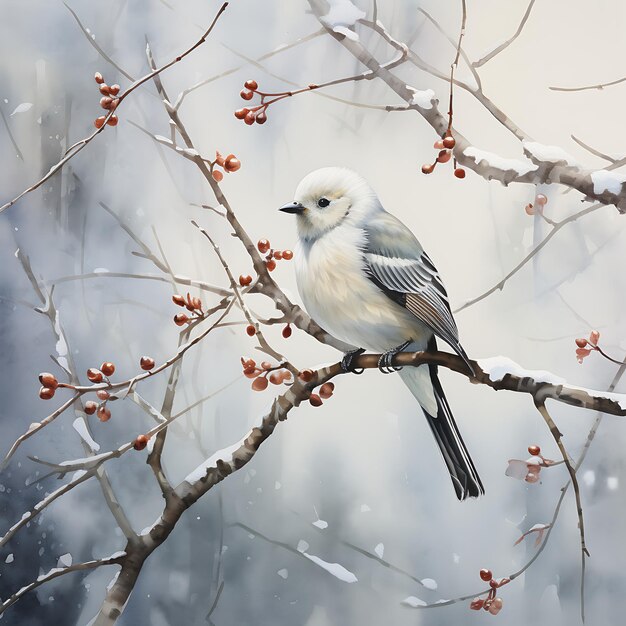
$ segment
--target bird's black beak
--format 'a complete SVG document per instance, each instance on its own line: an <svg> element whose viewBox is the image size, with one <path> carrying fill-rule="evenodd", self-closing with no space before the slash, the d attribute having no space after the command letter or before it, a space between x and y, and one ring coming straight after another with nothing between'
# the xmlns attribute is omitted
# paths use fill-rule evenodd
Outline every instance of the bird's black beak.
<svg viewBox="0 0 626 626"><path fill-rule="evenodd" d="M300 203L295 201L284 205L279 210L286 213L295 214L301 214L306 208Z"/></svg>

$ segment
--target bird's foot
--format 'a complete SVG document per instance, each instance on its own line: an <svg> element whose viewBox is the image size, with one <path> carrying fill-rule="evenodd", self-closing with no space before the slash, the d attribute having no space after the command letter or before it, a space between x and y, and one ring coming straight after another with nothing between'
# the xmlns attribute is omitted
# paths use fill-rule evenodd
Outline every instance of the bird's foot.
<svg viewBox="0 0 626 626"><path fill-rule="evenodd" d="M400 371L403 367L396 367L392 365L393 358L399 353L404 351L412 342L412 340L407 340L407 341L392 349L382 354L378 362L378 367L381 373L388 374Z"/></svg>
<svg viewBox="0 0 626 626"><path fill-rule="evenodd" d="M344 355L341 362L341 368L344 373L362 374L364 370L363 368L357 368L353 367L352 363L354 359L365 352L365 349L361 348L357 348L357 349L347 352Z"/></svg>

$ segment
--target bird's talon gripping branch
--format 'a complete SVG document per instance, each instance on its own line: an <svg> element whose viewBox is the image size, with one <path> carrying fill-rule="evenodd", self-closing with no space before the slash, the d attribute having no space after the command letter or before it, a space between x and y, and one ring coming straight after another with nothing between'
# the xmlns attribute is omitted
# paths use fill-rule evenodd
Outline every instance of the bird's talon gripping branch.
<svg viewBox="0 0 626 626"><path fill-rule="evenodd" d="M366 349L360 348L353 350L345 353L342 359L341 364L342 371L345 373L353 373L358 375L363 373L364 369L362 368L357 368L353 367L352 363L354 359L364 353Z"/></svg>
<svg viewBox="0 0 626 626"><path fill-rule="evenodd" d="M400 371L403 367L394 367L392 364L393 358L399 353L404 351L410 344L412 340L409 340L382 354L378 362L378 368L381 373L385 374L389 374Z"/></svg>

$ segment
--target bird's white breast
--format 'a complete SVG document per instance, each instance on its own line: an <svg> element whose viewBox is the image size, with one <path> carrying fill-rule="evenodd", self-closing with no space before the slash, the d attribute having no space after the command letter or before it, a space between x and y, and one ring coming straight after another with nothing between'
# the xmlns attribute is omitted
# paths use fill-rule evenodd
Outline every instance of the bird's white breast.
<svg viewBox="0 0 626 626"><path fill-rule="evenodd" d="M379 351L391 349L409 339L421 343L425 341L424 328L413 315L391 300L367 277L364 266L363 249L366 242L364 230L345 224L332 230L312 243L299 242L296 257L296 277L299 291L307 311L314 320L335 337L354 346Z"/></svg>

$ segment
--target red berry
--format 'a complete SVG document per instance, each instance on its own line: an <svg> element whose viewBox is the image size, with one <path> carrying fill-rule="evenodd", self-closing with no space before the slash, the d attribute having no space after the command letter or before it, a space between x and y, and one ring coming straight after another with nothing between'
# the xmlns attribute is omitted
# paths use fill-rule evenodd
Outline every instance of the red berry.
<svg viewBox="0 0 626 626"><path fill-rule="evenodd" d="M260 376L256 378L255 379L251 386L252 389L256 391L261 391L265 390L268 386L268 381L266 377L264 376Z"/></svg>
<svg viewBox="0 0 626 626"><path fill-rule="evenodd" d="M265 254L270 248L270 243L267 239L262 239L258 241L257 246L258 250L263 254Z"/></svg>
<svg viewBox="0 0 626 626"><path fill-rule="evenodd" d="M217 182L221 182L223 180L223 176L224 176L222 172L218 170L214 170L212 171L212 175L213 179Z"/></svg>
<svg viewBox="0 0 626 626"><path fill-rule="evenodd" d="M596 346L599 340L600 335L599 331L595 330L594 330L590 332L589 342L594 346Z"/></svg>
<svg viewBox="0 0 626 626"><path fill-rule="evenodd" d="M309 398L309 402L312 406L317 407L321 406L323 404L322 400L319 395L315 394L311 394Z"/></svg>
<svg viewBox="0 0 626 626"><path fill-rule="evenodd" d="M49 388L54 389L58 388L58 382L56 378L53 374L46 372L39 374L39 380L42 385Z"/></svg>
<svg viewBox="0 0 626 626"><path fill-rule="evenodd" d="M142 356L140 360L140 366L142 370L148 371L154 368L155 367L155 363L154 359L148 356Z"/></svg>
<svg viewBox="0 0 626 626"><path fill-rule="evenodd" d="M98 407L97 403L92 401L87 401L84 406L84 410L86 414L91 415L95 413Z"/></svg>
<svg viewBox="0 0 626 626"><path fill-rule="evenodd" d="M189 322L189 319L187 315L183 313L178 314L174 316L174 321L177 326L182 326Z"/></svg>
<svg viewBox="0 0 626 626"><path fill-rule="evenodd" d="M490 587L493 589L495 589L499 587L499 583L494 579L491 579L489 582Z"/></svg>
<svg viewBox="0 0 626 626"><path fill-rule="evenodd" d="M108 421L111 417L111 412L103 405L101 405L97 410L97 415L100 420L100 421L104 422Z"/></svg>
<svg viewBox="0 0 626 626"><path fill-rule="evenodd" d="M87 371L87 376L90 381L94 383L98 383L102 382L103 378L102 372L97 369L93 368L89 368Z"/></svg>
<svg viewBox="0 0 626 626"><path fill-rule="evenodd" d="M327 382L320 387L319 394L321 398L326 399L330 398L333 394L335 386L333 382Z"/></svg>
<svg viewBox="0 0 626 626"><path fill-rule="evenodd" d="M110 93L115 96L116 95L118 94L120 90L120 86L117 84L113 84L115 85L111 85L109 88Z"/></svg>
<svg viewBox="0 0 626 626"><path fill-rule="evenodd" d="M271 272L276 268L276 262L272 259L271 259L266 262L266 266L268 271Z"/></svg>
<svg viewBox="0 0 626 626"><path fill-rule="evenodd" d="M244 122L248 125L252 125L255 123L256 119L255 114L251 111L249 111L244 118Z"/></svg>
<svg viewBox="0 0 626 626"><path fill-rule="evenodd" d="M491 570L487 569L481 569L480 572L480 578L484 581L489 582L492 578L492 574Z"/></svg>
<svg viewBox="0 0 626 626"><path fill-rule="evenodd" d="M548 200L548 198L543 194L537 194L537 195L535 199L535 203L539 205L543 205L547 204Z"/></svg>
<svg viewBox="0 0 626 626"><path fill-rule="evenodd" d="M298 375L299 379L306 383L311 381L314 375L313 371L309 369L306 369L301 371Z"/></svg>
<svg viewBox="0 0 626 626"><path fill-rule="evenodd" d="M445 163L449 161L451 157L451 153L449 151L445 150L441 150L438 155L437 160L440 163Z"/></svg>
<svg viewBox="0 0 626 626"><path fill-rule="evenodd" d="M480 598L474 598L474 599L470 604L470 609L474 610L478 610L482 609L484 604L484 600Z"/></svg>
<svg viewBox="0 0 626 626"><path fill-rule="evenodd" d="M235 111L234 114L237 119L243 120L249 112L249 109L246 108L242 108Z"/></svg>
<svg viewBox="0 0 626 626"><path fill-rule="evenodd" d="M39 395L40 399L47 400L51 399L55 394L55 389L47 387L42 386L39 391Z"/></svg>
<svg viewBox="0 0 626 626"><path fill-rule="evenodd" d="M256 115L256 119L255 117L257 123L262 125L263 124L267 121L267 116L264 110L260 110Z"/></svg>
<svg viewBox="0 0 626 626"><path fill-rule="evenodd" d="M254 95L252 91L250 91L243 89L240 93L240 97L245 100L248 101L252 99Z"/></svg>
<svg viewBox="0 0 626 626"><path fill-rule="evenodd" d="M528 213L526 214L531 216L535 214L535 209L532 203L530 203L525 206L525 212Z"/></svg>
<svg viewBox="0 0 626 626"><path fill-rule="evenodd" d="M277 260L281 260L283 257L282 251L278 250L277 250L273 252L273 258Z"/></svg>
<svg viewBox="0 0 626 626"><path fill-rule="evenodd" d="M107 84L103 83L102 83L99 88L100 93L108 96L110 93L110 88Z"/></svg>
<svg viewBox="0 0 626 626"><path fill-rule="evenodd" d="M285 260L291 260L293 257L293 252L290 250L284 250L282 253L282 258Z"/></svg>
<svg viewBox="0 0 626 626"><path fill-rule="evenodd" d="M106 109L110 109L113 101L113 99L107 96L105 96L101 98L100 103L101 108Z"/></svg>
<svg viewBox="0 0 626 626"><path fill-rule="evenodd" d="M273 372L269 377L269 382L273 383L271 384L277 385L281 384L283 379L282 374L279 372Z"/></svg>
<svg viewBox="0 0 626 626"><path fill-rule="evenodd" d="M243 276L245 275L240 275L239 280L239 282L240 286L244 287L250 285L252 281L252 277L249 275Z"/></svg>
<svg viewBox="0 0 626 626"><path fill-rule="evenodd" d="M241 163L235 156L231 154L226 157L224 164L224 168L227 172L231 173L236 171L240 169Z"/></svg>
<svg viewBox="0 0 626 626"><path fill-rule="evenodd" d="M429 174L433 172L435 167L434 165L430 164L426 164L422 166L421 170L423 174Z"/></svg>
<svg viewBox="0 0 626 626"><path fill-rule="evenodd" d="M96 83L100 84L104 83L104 79L101 73L100 72L96 72L94 76Z"/></svg>
<svg viewBox="0 0 626 626"><path fill-rule="evenodd" d="M109 399L110 395L109 392L103 389L101 389L96 392L97 397L101 400L105 401Z"/></svg>
<svg viewBox="0 0 626 626"><path fill-rule="evenodd" d="M111 376L115 371L115 366L113 363L109 362L104 362L101 366L100 370L103 374L107 376Z"/></svg>
<svg viewBox="0 0 626 626"><path fill-rule="evenodd" d="M118 124L119 120L117 116L115 115L111 115L111 117L107 120L107 124L111 126L115 126Z"/></svg>
<svg viewBox="0 0 626 626"><path fill-rule="evenodd" d="M434 142L433 147L438 150L440 150L444 148L444 146L443 139L442 141L441 139Z"/></svg>
<svg viewBox="0 0 626 626"><path fill-rule="evenodd" d="M539 446L535 445L532 445L528 447L528 452L533 456L539 456L541 452L541 450Z"/></svg>
<svg viewBox="0 0 626 626"><path fill-rule="evenodd" d="M147 435L143 434L137 436L133 444L134 449L139 451L145 449L147 445L149 439Z"/></svg>
<svg viewBox="0 0 626 626"><path fill-rule="evenodd" d="M452 149L456 145L456 141L455 140L452 136L448 136L443 139L442 143L444 148L448 149Z"/></svg>
<svg viewBox="0 0 626 626"><path fill-rule="evenodd" d="M267 370L271 369L272 366L270 362L266 361L262 361L260 365L263 370Z"/></svg>
<svg viewBox="0 0 626 626"><path fill-rule="evenodd" d="M98 129L102 128L105 122L105 116L99 116L94 122L94 126Z"/></svg>
<svg viewBox="0 0 626 626"><path fill-rule="evenodd" d="M587 346L588 342L586 339L582 338L577 338L575 341L576 345L580 348L584 348ZM41 376L40 379L41 381Z"/></svg>
<svg viewBox="0 0 626 626"><path fill-rule="evenodd" d="M251 79L249 80L248 80L244 83L244 87L249 90L254 91L258 89L258 84L255 80Z"/></svg>
<svg viewBox="0 0 626 626"><path fill-rule="evenodd" d="M243 373L247 378L255 378L262 372L254 366L249 366L244 368Z"/></svg>
<svg viewBox="0 0 626 626"><path fill-rule="evenodd" d="M251 337L256 335L256 330L254 326L250 324L250 325L247 326L246 331L249 336L251 336Z"/></svg>
<svg viewBox="0 0 626 626"><path fill-rule="evenodd" d="M282 336L286 339L289 338L292 334L292 330L290 324L288 324L283 328L282 332Z"/></svg>
<svg viewBox="0 0 626 626"><path fill-rule="evenodd" d="M454 171L455 178L456 177L460 179L464 179L466 175L466 171L462 168L456 168Z"/></svg>

